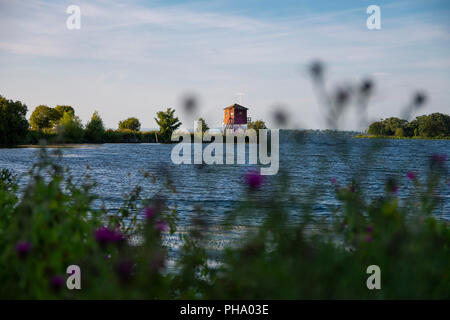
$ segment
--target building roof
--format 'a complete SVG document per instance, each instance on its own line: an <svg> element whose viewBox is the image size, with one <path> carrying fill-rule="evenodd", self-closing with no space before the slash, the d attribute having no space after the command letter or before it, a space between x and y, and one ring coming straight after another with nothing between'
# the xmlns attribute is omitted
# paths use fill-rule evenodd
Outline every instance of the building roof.
<svg viewBox="0 0 450 320"><path fill-rule="evenodd" d="M237 109L247 110L249 109L245 107L235 103L235 104L232 105L224 108L225 109L223 110L232 108Z"/></svg>

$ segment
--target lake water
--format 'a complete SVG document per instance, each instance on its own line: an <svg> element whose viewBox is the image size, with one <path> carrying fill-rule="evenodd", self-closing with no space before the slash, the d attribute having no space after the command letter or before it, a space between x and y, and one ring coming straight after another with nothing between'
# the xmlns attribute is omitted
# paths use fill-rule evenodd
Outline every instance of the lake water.
<svg viewBox="0 0 450 320"><path fill-rule="evenodd" d="M246 191L243 176L256 165L175 165L171 162L170 155L173 145L150 144L105 144L87 148L62 148L62 164L70 168L72 174L78 182L86 174L90 174L97 183L95 190L102 198L107 208L113 211L122 204L124 193L129 191L138 184L143 185L145 195L163 195L170 206L177 205L181 230L189 226L197 205L202 207L206 218L215 231L215 235L218 240L217 245L233 236L233 231L223 231L219 226L231 209L240 203ZM288 193L297 199L306 196L308 188L313 184L320 186L320 197L313 209L316 215L329 216L329 205L336 205L333 186L330 180L335 177L340 185L348 184L353 176L363 177L361 187L369 195L373 197L384 193L384 183L389 176L397 177L399 185L399 197L404 198L410 193L413 184L405 177L408 171L415 171L420 179L427 170L430 156L435 153L443 154L450 158L450 140L364 139L353 138L351 134L338 134L310 131L302 133L290 131L282 131L280 137L280 172L286 172L290 179ZM26 172L36 160L39 150L35 148L15 148L13 149L0 149L0 168L7 168L19 175ZM437 214L444 219L450 220L450 180L440 190L443 203ZM278 176L266 176L264 187L253 196L266 198L280 181ZM161 192L161 186L167 175L171 177L177 189L176 193ZM259 217L255 216L242 221L235 229L251 226ZM154 183L143 178L143 171L154 175L158 178ZM381 147L371 159L367 159L370 150L381 143ZM293 217L300 214L298 208L289 208ZM23 186L27 180L22 177L19 183ZM364 171L356 171L363 167ZM172 238L173 244L177 240ZM448 170L448 159L446 164Z"/></svg>

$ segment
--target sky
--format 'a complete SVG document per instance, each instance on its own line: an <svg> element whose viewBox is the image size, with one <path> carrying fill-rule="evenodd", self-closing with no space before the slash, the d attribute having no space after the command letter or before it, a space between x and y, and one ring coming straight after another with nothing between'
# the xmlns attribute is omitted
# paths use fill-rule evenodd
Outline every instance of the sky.
<svg viewBox="0 0 450 320"><path fill-rule="evenodd" d="M72 105L85 124L97 109L107 128L116 128L119 121L132 116L140 120L143 128L156 128L155 113L170 107L175 109L185 127L193 127L192 118L203 117L212 128L222 126L223 107L242 101L252 119L263 119L270 127L274 125L273 110L283 109L288 115L290 128L325 129L324 110L314 91L306 66L317 60L325 62L327 87L331 92L339 87L358 84L362 79L369 78L375 82L375 90L369 106L369 120L399 115L418 90L426 93L429 103L415 115L435 112L450 113L450 1L431 0L389 1L262 0L150 1L135 0L127 1L106 0L68 1L0 0L0 95L24 102L28 107L28 117L36 106L43 104L53 107L57 105ZM369 30L366 25L368 5L379 5L381 12L381 30ZM81 8L81 29L68 30L66 8L75 4ZM356 120L360 111L353 106L341 128L348 130L364 129ZM188 96L195 96L200 107L192 114L185 114L182 101Z"/></svg>

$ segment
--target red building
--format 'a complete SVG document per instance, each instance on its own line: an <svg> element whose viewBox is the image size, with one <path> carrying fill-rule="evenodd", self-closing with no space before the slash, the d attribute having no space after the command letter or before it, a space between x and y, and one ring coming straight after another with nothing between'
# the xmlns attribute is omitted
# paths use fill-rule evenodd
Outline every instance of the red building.
<svg viewBox="0 0 450 320"><path fill-rule="evenodd" d="M224 123L223 121L224 130L231 129L235 130L242 129L247 129L247 123L252 120L247 116L247 110L249 109L238 104L234 104L225 108L224 109Z"/></svg>

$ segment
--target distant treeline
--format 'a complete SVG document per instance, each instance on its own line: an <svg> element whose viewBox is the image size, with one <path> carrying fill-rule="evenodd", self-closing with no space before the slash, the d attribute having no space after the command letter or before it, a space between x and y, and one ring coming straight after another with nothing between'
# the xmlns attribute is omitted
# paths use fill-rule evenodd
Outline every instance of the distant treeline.
<svg viewBox="0 0 450 320"><path fill-rule="evenodd" d="M0 146L12 146L22 144L38 144L42 139L49 143L164 143L171 143L172 133L179 128L182 124L175 115L175 110L170 108L157 112L154 119L159 126L159 130L146 132L140 131L141 123L137 118L131 117L119 122L117 129L105 129L103 120L96 110L89 121L84 125L72 106L64 105L58 105L53 108L46 105L40 105L35 108L30 117L29 122L26 118L27 106L21 102L9 100L0 95ZM257 130L266 128L265 122L261 120L248 123L248 127ZM209 127L202 117L198 119L202 124L202 132L208 131Z"/></svg>
<svg viewBox="0 0 450 320"><path fill-rule="evenodd" d="M35 108L28 121L25 116L29 108L21 102L9 100L0 95L0 145L7 146L22 144L37 144L43 139L50 143L139 143L170 142L171 133L182 125L175 115L175 110L169 108L165 111L159 111L154 119L161 129L157 131L140 132L141 124L137 118L131 117L119 122L117 129L105 129L102 118L96 110L90 120L84 125L81 120L76 114L73 107L65 105L58 105L53 108L41 104Z"/></svg>
<svg viewBox="0 0 450 320"><path fill-rule="evenodd" d="M415 120L409 122L405 120L394 117L388 118L380 121L374 122L369 126L368 134L378 136L408 137L413 138L450 138L450 116L439 113L432 113L434 114L418 116Z"/></svg>

